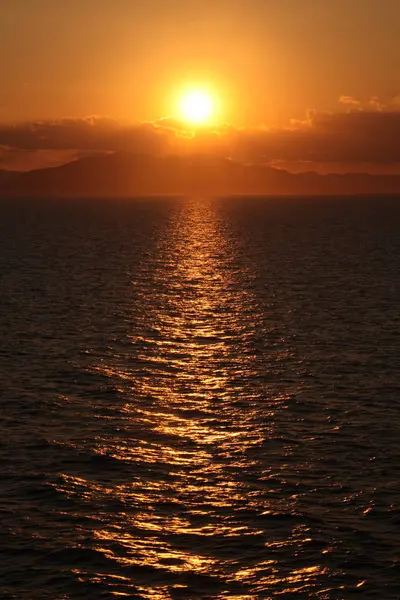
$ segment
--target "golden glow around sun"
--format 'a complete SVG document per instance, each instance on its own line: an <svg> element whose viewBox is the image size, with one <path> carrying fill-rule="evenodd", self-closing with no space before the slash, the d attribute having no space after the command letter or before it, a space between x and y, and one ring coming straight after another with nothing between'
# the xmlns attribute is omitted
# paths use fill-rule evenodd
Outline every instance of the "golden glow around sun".
<svg viewBox="0 0 400 600"><path fill-rule="evenodd" d="M194 125L207 124L212 118L215 112L215 102L213 96L207 91L198 89L195 89L184 92L180 98L178 110L180 118Z"/></svg>

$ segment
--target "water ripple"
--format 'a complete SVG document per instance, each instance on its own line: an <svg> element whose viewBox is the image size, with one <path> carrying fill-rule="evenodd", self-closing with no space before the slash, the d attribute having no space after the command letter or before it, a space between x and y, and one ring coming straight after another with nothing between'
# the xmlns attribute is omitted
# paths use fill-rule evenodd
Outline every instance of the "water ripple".
<svg viewBox="0 0 400 600"><path fill-rule="evenodd" d="M396 304L400 254L392 251L399 234L394 224L398 203L385 205L394 218L388 218L372 203L358 206L358 221L341 200L243 201L139 199L134 202L51 206L38 201L35 214L19 206L31 223L18 253L6 234L3 243L5 295L19 306L0 322L7 350L0 353L4 369L2 475L3 580L2 597L24 599L125 597L164 600L187 598L301 598L344 599L359 591L367 598L398 599L396 547L399 520L398 369L399 343ZM9 209L16 233L19 224L15 206Z"/></svg>

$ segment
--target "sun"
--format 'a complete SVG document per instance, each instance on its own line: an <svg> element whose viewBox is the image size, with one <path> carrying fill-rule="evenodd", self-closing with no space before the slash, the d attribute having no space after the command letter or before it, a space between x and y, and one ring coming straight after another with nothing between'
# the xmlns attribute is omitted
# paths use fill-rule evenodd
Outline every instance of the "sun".
<svg viewBox="0 0 400 600"><path fill-rule="evenodd" d="M182 119L194 125L198 125L207 124L211 119L215 111L215 102L213 97L210 92L198 89L194 89L185 92L181 95L179 103L179 114Z"/></svg>

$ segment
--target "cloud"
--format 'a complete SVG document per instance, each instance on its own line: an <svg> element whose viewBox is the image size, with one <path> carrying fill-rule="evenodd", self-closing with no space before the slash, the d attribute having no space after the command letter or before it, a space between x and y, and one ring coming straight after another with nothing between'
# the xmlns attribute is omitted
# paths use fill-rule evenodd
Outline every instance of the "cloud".
<svg viewBox="0 0 400 600"><path fill-rule="evenodd" d="M172 154L198 153L232 158L245 163L306 164L311 170L321 164L345 166L348 170L359 170L361 165L374 165L374 171L379 170L379 164L385 172L389 166L400 164L400 110L393 101L389 108L383 106L378 99L372 98L368 108L363 109L350 102L343 102L351 106L350 110L331 113L309 111L302 121L292 121L287 128L238 128L226 124L190 131L180 122L171 118L166 118L134 125L103 117L89 117L85 119L69 119L0 126L1 163L6 166L7 156L17 152L33 153L42 152L75 152L78 157L82 153L114 151L130 151L157 156Z"/></svg>
<svg viewBox="0 0 400 600"><path fill-rule="evenodd" d="M236 148L242 155L252 161L263 159L267 161L279 160L292 161L306 161L310 163L338 163L352 165L363 163L386 164L400 162L400 111L379 111L373 110L365 111L356 109L348 112L328 113L309 113L304 121L294 123L290 128L267 130L244 130L236 137Z"/></svg>
<svg viewBox="0 0 400 600"><path fill-rule="evenodd" d="M383 110L388 107L383 103L381 101L379 97L377 96L372 96L369 100L369 105L379 111Z"/></svg>
<svg viewBox="0 0 400 600"><path fill-rule="evenodd" d="M339 99L339 103L347 105L359 106L361 105L360 101L359 101L353 97L348 95L341 95Z"/></svg>
<svg viewBox="0 0 400 600"><path fill-rule="evenodd" d="M41 121L0 126L0 145L18 148L26 150L65 150L69 149L92 150L129 150L133 147L141 147L143 152L156 154L165 150L163 136L155 134L155 128L146 124L135 126L106 117L92 116L86 118L76 119L68 118L51 121Z"/></svg>

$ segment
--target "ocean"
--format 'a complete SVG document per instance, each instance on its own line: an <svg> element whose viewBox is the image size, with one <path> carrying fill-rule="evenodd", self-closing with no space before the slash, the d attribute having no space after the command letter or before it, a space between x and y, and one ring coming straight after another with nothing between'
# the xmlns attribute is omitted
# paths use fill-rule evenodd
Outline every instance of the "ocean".
<svg viewBox="0 0 400 600"><path fill-rule="evenodd" d="M400 197L312 198L180 198L0 200L0 380L1 384L0 541L0 598L5 600L190 599L348 599L358 593L364 599L399 600L400 596Z"/></svg>

